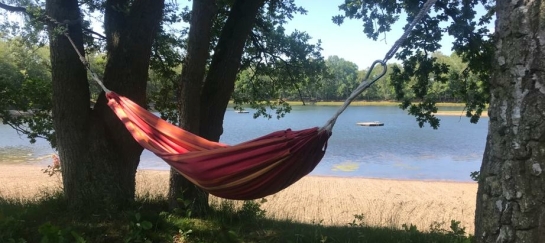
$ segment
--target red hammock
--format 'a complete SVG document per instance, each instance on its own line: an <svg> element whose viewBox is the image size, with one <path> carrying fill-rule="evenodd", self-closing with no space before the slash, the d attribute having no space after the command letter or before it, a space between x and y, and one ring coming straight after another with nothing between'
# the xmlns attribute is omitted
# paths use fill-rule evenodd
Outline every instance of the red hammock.
<svg viewBox="0 0 545 243"><path fill-rule="evenodd" d="M312 171L324 155L331 132L326 129L313 128L297 131L287 130L274 132L259 138L233 146L210 141L186 131L163 120L128 99L113 92L107 92L108 104L140 145L154 153L165 161L187 179L215 196L230 199L248 200L264 197L278 192L294 183Z"/></svg>

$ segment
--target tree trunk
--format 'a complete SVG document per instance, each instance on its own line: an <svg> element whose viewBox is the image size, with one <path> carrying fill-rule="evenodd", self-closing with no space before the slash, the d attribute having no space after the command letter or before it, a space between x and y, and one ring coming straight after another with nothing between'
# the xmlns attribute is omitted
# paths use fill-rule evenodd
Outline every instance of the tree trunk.
<svg viewBox="0 0 545 243"><path fill-rule="evenodd" d="M194 30L201 32L199 36L193 36L199 41L192 42L192 34L190 29L190 42L188 46L188 58L183 71L189 66L190 70L182 74L182 93L180 99L185 104L181 104L181 125L188 128L192 131L199 131L195 134L213 141L218 141L223 131L222 127L224 114L230 97L234 89L234 85L239 68L245 44L250 32L254 25L258 11L264 4L265 0L236 0L233 5L226 22L222 29L218 42L214 50L212 61L205 79L203 71L207 65L201 57L208 57L208 53L203 54L205 46L200 46L198 50L190 45L201 45L210 43L210 36L204 34L210 34L206 30L212 27L208 19L212 13L211 9L212 3L199 3L199 12L192 13L192 28L195 21L203 21L196 24ZM183 199L192 201L192 209L198 213L202 210L208 208L208 195L181 176L175 177L171 176L171 186L169 192L171 203L176 199L171 197L182 191L184 192ZM189 51L202 56L190 55ZM197 17L201 20L193 19Z"/></svg>
<svg viewBox="0 0 545 243"><path fill-rule="evenodd" d="M53 108L53 122L55 130L55 138L59 155L62 162L62 169L64 193L73 208L83 205L89 200L93 198L92 193L89 191L93 182L90 167L91 161L88 155L89 149L89 143L88 139L90 123L90 113L89 104L90 96L88 86L86 70L79 60L68 39L63 36L53 34L56 26L49 25L50 55L52 68ZM46 14L57 20L76 20L81 16L77 0L47 0L46 5ZM79 22L69 26L68 32L80 50L83 54L83 40L81 26Z"/></svg>
<svg viewBox="0 0 545 243"><path fill-rule="evenodd" d="M477 200L475 236L478 242L545 242L545 175L543 171L545 167L545 66L543 62L545 58L545 4L541 1L510 1L502 0L497 2L497 20L496 24L497 46L494 69L491 84L491 100L489 110L490 121L486 147L481 168Z"/></svg>
<svg viewBox="0 0 545 243"><path fill-rule="evenodd" d="M241 59L246 41L255 23L259 9L264 5L265 0L237 0L234 4L229 14L227 21L222 29L218 43L214 50L214 55L204 85L201 97L200 130L199 135L210 140L218 141L223 131L223 120L227 106L235 85L236 77L239 71Z"/></svg>
<svg viewBox="0 0 545 243"><path fill-rule="evenodd" d="M187 52L184 62L180 83L180 92L178 95L178 106L180 117L180 126L184 129L198 135L199 127L200 97L210 51L210 45L212 33L212 27L214 18L217 13L216 0L195 0L193 2ZM197 214L204 213L208 207L207 200L208 197L206 193L184 178L172 168L170 173L169 200L170 208L178 208L182 205L178 204L178 199L201 201L201 203L190 203L190 205L183 205L189 207L188 209Z"/></svg>
<svg viewBox="0 0 545 243"><path fill-rule="evenodd" d="M107 106L104 94L100 96L93 110L89 110L89 90L85 72L76 54L64 36L52 36L51 49L52 56L54 97L54 121L60 158L62 162L63 182L67 198L73 208L102 211L107 207L114 210L133 200L135 195L135 174L142 148L134 141L124 126ZM107 40L108 59L104 75L104 81L107 87L133 100L141 105L145 105L145 93L152 42L158 30L164 2L159 0L142 0L134 1L106 1L105 24ZM79 18L79 10L76 0L49 0L48 5L48 14L59 21L67 20L75 20ZM70 34L81 50L82 46L81 29L78 24L70 27ZM81 81L75 77L82 76ZM71 15L64 15L70 11Z"/></svg>

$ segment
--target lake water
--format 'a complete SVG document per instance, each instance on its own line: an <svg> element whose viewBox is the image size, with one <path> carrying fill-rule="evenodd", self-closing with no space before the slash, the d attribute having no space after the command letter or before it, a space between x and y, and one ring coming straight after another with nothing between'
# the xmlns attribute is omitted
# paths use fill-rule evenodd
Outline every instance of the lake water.
<svg viewBox="0 0 545 243"><path fill-rule="evenodd" d="M488 122L488 118L482 118L478 124L471 124L468 118L457 116L441 116L441 126L437 131L429 127L419 128L414 118L396 107L378 106L348 107L339 118L333 130L333 134L329 141L326 154L321 162L311 174L315 175L380 178L470 181L470 172L479 170L486 140ZM252 118L252 110L247 114L239 114L230 109L226 113L224 123L224 133L220 141L229 144L236 144L279 130L290 128L295 130L324 125L327 120L334 114L338 107L308 106L294 106L292 112L280 120L274 119ZM9 126L0 124L0 163L17 163L47 165L51 162L50 156L53 151L43 139L31 145L24 136L20 136ZM146 150L141 157L140 168L150 169L169 170L167 164ZM379 127L367 127L357 126L356 122L379 121L386 125Z"/></svg>

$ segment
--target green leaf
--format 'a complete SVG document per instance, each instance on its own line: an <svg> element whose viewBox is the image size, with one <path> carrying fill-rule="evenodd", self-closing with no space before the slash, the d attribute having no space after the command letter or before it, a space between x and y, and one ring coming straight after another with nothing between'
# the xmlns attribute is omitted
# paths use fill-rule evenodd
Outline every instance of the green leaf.
<svg viewBox="0 0 545 243"><path fill-rule="evenodd" d="M73 231L70 232L72 236L73 236L76 241L74 242L79 243L86 243L85 239L81 236L75 232Z"/></svg>
<svg viewBox="0 0 545 243"><path fill-rule="evenodd" d="M151 222L147 221L143 221L139 224L141 224L141 228L145 230L148 230L152 228L153 226Z"/></svg>

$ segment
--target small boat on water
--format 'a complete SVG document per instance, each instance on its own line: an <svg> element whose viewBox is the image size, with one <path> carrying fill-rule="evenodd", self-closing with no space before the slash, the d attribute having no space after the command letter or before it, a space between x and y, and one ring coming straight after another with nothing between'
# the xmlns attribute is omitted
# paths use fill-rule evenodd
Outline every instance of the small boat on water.
<svg viewBox="0 0 545 243"><path fill-rule="evenodd" d="M243 110L235 110L236 113L241 113L242 114L249 113L249 111Z"/></svg>
<svg viewBox="0 0 545 243"><path fill-rule="evenodd" d="M377 121L373 121L375 122L362 122L356 123L357 125L362 126L384 126L384 123Z"/></svg>

